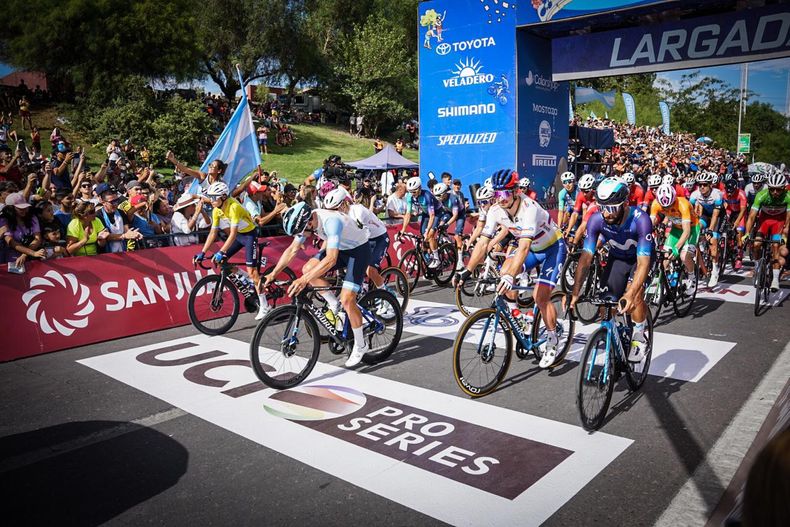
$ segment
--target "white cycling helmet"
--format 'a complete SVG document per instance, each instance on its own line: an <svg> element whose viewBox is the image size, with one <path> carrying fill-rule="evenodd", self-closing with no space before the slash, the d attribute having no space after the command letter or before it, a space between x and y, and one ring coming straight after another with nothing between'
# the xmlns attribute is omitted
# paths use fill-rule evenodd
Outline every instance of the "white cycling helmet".
<svg viewBox="0 0 790 527"><path fill-rule="evenodd" d="M418 190L422 187L422 185L421 180L417 177L411 177L407 182L406 186L408 191L411 192Z"/></svg>
<svg viewBox="0 0 790 527"><path fill-rule="evenodd" d="M713 175L709 172L700 172L696 177L696 182L700 184L707 183L709 184L713 182Z"/></svg>
<svg viewBox="0 0 790 527"><path fill-rule="evenodd" d="M674 183L674 178L671 174L667 174L662 177L661 182L662 185L668 184L669 185L673 185Z"/></svg>
<svg viewBox="0 0 790 527"><path fill-rule="evenodd" d="M686 189L690 191L694 188L695 183L694 179L691 179L691 178L684 181L683 186Z"/></svg>
<svg viewBox="0 0 790 527"><path fill-rule="evenodd" d="M661 175L657 174L651 174L648 178L647 182L648 186L648 188L656 188L662 184L662 179Z"/></svg>
<svg viewBox="0 0 790 527"><path fill-rule="evenodd" d="M520 179L518 183L518 187L523 190L527 190L531 184L531 180L527 177L524 177Z"/></svg>
<svg viewBox="0 0 790 527"><path fill-rule="evenodd" d="M671 206L675 202L676 198L676 192L674 186L671 185L661 184L656 191L656 198L662 207L667 208Z"/></svg>
<svg viewBox="0 0 790 527"><path fill-rule="evenodd" d="M484 179L483 186L494 188L493 187L492 179L491 177Z"/></svg>
<svg viewBox="0 0 790 527"><path fill-rule="evenodd" d="M565 184L575 182L576 178L574 173L569 171L565 171L567 172L562 173L560 177L562 183Z"/></svg>
<svg viewBox="0 0 790 527"><path fill-rule="evenodd" d="M230 192L229 188L226 183L220 181L212 184L208 187L206 194L207 196L212 197L229 196Z"/></svg>
<svg viewBox="0 0 790 527"><path fill-rule="evenodd" d="M627 185L633 185L635 181L635 177L633 173L628 172L623 174L622 179Z"/></svg>
<svg viewBox="0 0 790 527"><path fill-rule="evenodd" d="M449 191L449 190L448 186L444 183L439 182L441 183L436 183L433 187L432 192L434 196L439 197L443 196L443 195Z"/></svg>
<svg viewBox="0 0 790 527"><path fill-rule="evenodd" d="M714 172L711 172L712 180L713 185L717 185L720 179L718 174Z"/></svg>
<svg viewBox="0 0 790 527"><path fill-rule="evenodd" d="M770 188L783 188L787 185L787 181L785 175L781 172L777 170L773 170L768 176L767 181L767 186Z"/></svg>
<svg viewBox="0 0 790 527"><path fill-rule="evenodd" d="M591 174L584 174L580 179L578 183L579 189L584 192L592 190L595 184L595 177Z"/></svg>
<svg viewBox="0 0 790 527"><path fill-rule="evenodd" d="M756 172L758 173L754 173L751 177L751 182L754 183L763 183L766 181L767 177L765 173L763 172Z"/></svg>
<svg viewBox="0 0 790 527"><path fill-rule="evenodd" d="M492 187L488 186L482 186L477 190L476 195L476 200L491 200L494 196L494 192Z"/></svg>
<svg viewBox="0 0 790 527"><path fill-rule="evenodd" d="M330 210L336 210L346 199L350 197L348 191L342 187L338 187L338 188L328 193L324 198L322 202L324 208Z"/></svg>

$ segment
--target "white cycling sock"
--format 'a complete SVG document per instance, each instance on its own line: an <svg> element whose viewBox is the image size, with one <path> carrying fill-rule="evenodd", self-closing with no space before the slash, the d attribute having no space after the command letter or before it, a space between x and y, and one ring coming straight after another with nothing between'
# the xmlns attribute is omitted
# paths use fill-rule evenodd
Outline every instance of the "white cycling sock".
<svg viewBox="0 0 790 527"><path fill-rule="evenodd" d="M781 270L779 269L773 269L773 280L777 282L779 281L780 273Z"/></svg>
<svg viewBox="0 0 790 527"><path fill-rule="evenodd" d="M354 345L359 348L367 346L365 341L364 336L363 326L361 326L357 328L352 327L352 331L354 336Z"/></svg>
<svg viewBox="0 0 790 527"><path fill-rule="evenodd" d="M558 343L558 339L556 333L556 327L555 330L547 330L547 344L551 345L555 345Z"/></svg>
<svg viewBox="0 0 790 527"><path fill-rule="evenodd" d="M320 295L326 300L331 310L336 313L338 312L339 301L334 293L330 291L320 291Z"/></svg>
<svg viewBox="0 0 790 527"><path fill-rule="evenodd" d="M632 340L636 340L642 342L645 340L644 336L644 332L646 325L646 321L639 323L634 321L634 328L632 336Z"/></svg>
<svg viewBox="0 0 790 527"><path fill-rule="evenodd" d="M269 307L267 299L265 294L261 293L259 294L258 295L259 301L259 305L261 310L267 309Z"/></svg>

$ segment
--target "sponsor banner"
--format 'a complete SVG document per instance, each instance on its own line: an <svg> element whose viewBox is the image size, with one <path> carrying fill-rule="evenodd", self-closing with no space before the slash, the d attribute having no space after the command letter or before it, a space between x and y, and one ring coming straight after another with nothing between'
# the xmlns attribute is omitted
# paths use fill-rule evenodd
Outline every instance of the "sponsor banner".
<svg viewBox="0 0 790 527"><path fill-rule="evenodd" d="M626 111L627 120L630 125L636 125L636 115L635 102L633 96L630 94L623 92L622 95Z"/></svg>
<svg viewBox="0 0 790 527"><path fill-rule="evenodd" d="M153 249L124 253L28 262L26 274L0 273L0 305L4 314L0 319L0 332L6 336L6 345L0 347L0 362L189 324L187 302L192 286L208 272L193 267L191 259L199 250L198 246ZM291 238L283 236L266 238L271 244L263 253L271 266L291 242ZM302 266L317 250L310 245L299 255L290 266L300 276ZM231 261L243 266L243 253L238 253ZM395 248L390 246L390 255L395 262L398 257ZM400 228L399 224L389 226L390 233ZM467 222L468 231L474 222Z"/></svg>
<svg viewBox="0 0 790 527"><path fill-rule="evenodd" d="M670 135L670 109L668 103L664 101L659 101L659 107L662 118L662 130L665 135Z"/></svg>
<svg viewBox="0 0 790 527"><path fill-rule="evenodd" d="M200 335L85 359L78 362L180 408L200 418L359 487L453 525L540 525L613 461L633 442L601 432L590 434L578 427L317 362L307 382L291 390L279 391L268 389L256 379L249 365L249 345L233 339Z"/></svg>
<svg viewBox="0 0 790 527"><path fill-rule="evenodd" d="M518 25L527 25L579 17L602 15L607 15L619 10L654 4L663 3L659 0L536 0L529 2L518 3ZM482 0L496 4L498 0Z"/></svg>
<svg viewBox="0 0 790 527"><path fill-rule="evenodd" d="M682 69L769 59L790 56L790 4L768 6L699 18L673 21L658 25L627 28L554 39L552 45L554 60L553 79L558 80L570 80L602 76Z"/></svg>
<svg viewBox="0 0 790 527"><path fill-rule="evenodd" d="M518 86L518 167L519 175L529 177L532 181L532 186L538 195L538 199L550 201L554 194L555 188L554 182L562 159L567 156L570 110L565 104L569 97L568 83L551 80L551 53L550 42L525 32L519 32L517 36L519 81Z"/></svg>
<svg viewBox="0 0 790 527"><path fill-rule="evenodd" d="M683 381L697 382L734 348L735 343L731 342L670 334L656 331L652 360L649 373L654 376L671 378ZM465 318L457 309L456 306L414 299L410 299L408 310L404 318L404 331L431 337L454 340ZM576 323L574 342L565 360L579 362L588 337L599 326Z"/></svg>
<svg viewBox="0 0 790 527"><path fill-rule="evenodd" d="M420 166L422 174L430 172L437 174L447 171L467 185L481 182L503 166L516 166L515 101L515 5L503 3L490 10L478 0L435 0L420 3L418 26L421 47L419 54Z"/></svg>

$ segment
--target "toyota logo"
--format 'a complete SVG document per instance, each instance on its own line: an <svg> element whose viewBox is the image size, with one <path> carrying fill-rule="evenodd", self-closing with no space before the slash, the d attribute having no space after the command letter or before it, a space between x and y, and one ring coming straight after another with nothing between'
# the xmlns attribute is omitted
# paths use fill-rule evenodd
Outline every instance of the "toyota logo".
<svg viewBox="0 0 790 527"><path fill-rule="evenodd" d="M443 44L439 44L436 48L436 53L443 56L449 54L451 50L451 48L450 44L446 43L441 43Z"/></svg>

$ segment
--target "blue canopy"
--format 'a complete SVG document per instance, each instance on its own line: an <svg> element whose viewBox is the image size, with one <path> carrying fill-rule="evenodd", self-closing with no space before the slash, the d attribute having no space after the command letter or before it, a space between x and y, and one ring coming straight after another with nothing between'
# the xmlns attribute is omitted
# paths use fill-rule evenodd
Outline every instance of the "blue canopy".
<svg viewBox="0 0 790 527"><path fill-rule="evenodd" d="M361 160L348 163L349 165L359 169L373 170L406 169L417 168L420 166L416 163L411 161L397 153L391 145L386 145L383 150L366 159Z"/></svg>
<svg viewBox="0 0 790 527"><path fill-rule="evenodd" d="M707 136L704 136L697 139L696 142L705 143L709 144L713 142L712 138L711 138Z"/></svg>

